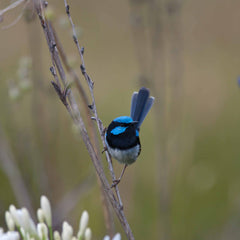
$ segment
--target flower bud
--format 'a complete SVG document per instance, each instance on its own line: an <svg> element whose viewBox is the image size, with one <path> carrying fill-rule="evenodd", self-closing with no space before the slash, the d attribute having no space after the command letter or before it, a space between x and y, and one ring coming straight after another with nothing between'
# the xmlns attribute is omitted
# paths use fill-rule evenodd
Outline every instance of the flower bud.
<svg viewBox="0 0 240 240"><path fill-rule="evenodd" d="M113 238L112 240L121 240L121 236L120 233L117 233Z"/></svg>
<svg viewBox="0 0 240 240"><path fill-rule="evenodd" d="M104 240L110 240L110 238L107 234L103 239Z"/></svg>
<svg viewBox="0 0 240 240"><path fill-rule="evenodd" d="M78 239L80 236L83 236L88 224L89 218L88 212L85 210L82 214L79 225Z"/></svg>
<svg viewBox="0 0 240 240"><path fill-rule="evenodd" d="M19 215L18 211L14 205L10 205L9 210L10 213L14 222L16 225L16 226L20 226L19 219Z"/></svg>
<svg viewBox="0 0 240 240"><path fill-rule="evenodd" d="M45 219L48 226L51 226L52 225L52 221L51 206L49 201L47 197L45 196L41 196L40 205L41 203L41 209L43 210L44 216Z"/></svg>
<svg viewBox="0 0 240 240"><path fill-rule="evenodd" d="M40 238L41 239L48 239L48 231L47 227L45 223L38 223L37 228L38 235Z"/></svg>
<svg viewBox="0 0 240 240"><path fill-rule="evenodd" d="M61 240L61 237L58 231L54 231L54 240Z"/></svg>
<svg viewBox="0 0 240 240"><path fill-rule="evenodd" d="M40 207L37 211L37 218L40 223L43 223L44 221L44 214L42 209Z"/></svg>
<svg viewBox="0 0 240 240"><path fill-rule="evenodd" d="M6 211L5 214L5 221L9 231L14 231L15 227L15 224L13 219L12 216L9 211Z"/></svg>
<svg viewBox="0 0 240 240"><path fill-rule="evenodd" d="M90 228L87 228L84 235L85 238L83 239L87 240L91 240L92 236L92 233Z"/></svg>
<svg viewBox="0 0 240 240"><path fill-rule="evenodd" d="M65 221L63 223L62 238L64 240L71 240L73 234L73 230L71 226Z"/></svg>

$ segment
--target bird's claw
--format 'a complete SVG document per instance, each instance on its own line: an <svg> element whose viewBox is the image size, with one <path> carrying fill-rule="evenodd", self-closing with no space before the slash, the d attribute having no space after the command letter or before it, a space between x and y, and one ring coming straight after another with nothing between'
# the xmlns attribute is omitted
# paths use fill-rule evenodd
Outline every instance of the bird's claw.
<svg viewBox="0 0 240 240"><path fill-rule="evenodd" d="M101 153L103 154L106 150L107 152L107 147L104 147L104 148Z"/></svg>

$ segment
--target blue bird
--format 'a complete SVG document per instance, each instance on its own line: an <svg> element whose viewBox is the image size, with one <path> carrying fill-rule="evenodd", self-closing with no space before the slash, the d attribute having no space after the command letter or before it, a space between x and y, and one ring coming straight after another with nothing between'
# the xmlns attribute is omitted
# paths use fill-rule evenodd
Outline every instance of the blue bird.
<svg viewBox="0 0 240 240"><path fill-rule="evenodd" d="M154 102L154 97L150 96L149 90L143 87L138 92L134 92L132 96L131 105L131 111L130 116L121 116L114 119L109 125L105 134L105 140L107 147L107 149L111 156L117 160L120 163L125 165L119 179L118 179L113 183L112 187L116 186L120 181L122 177L127 166L135 162L141 151L141 146L139 136L140 127L152 106Z"/></svg>

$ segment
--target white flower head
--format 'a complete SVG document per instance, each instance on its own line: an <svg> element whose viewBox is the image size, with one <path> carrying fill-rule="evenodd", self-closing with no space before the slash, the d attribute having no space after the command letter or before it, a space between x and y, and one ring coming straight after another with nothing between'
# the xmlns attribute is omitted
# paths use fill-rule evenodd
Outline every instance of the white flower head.
<svg viewBox="0 0 240 240"><path fill-rule="evenodd" d="M30 218L29 221L29 234L32 235L37 235L37 231L36 226L32 218Z"/></svg>
<svg viewBox="0 0 240 240"><path fill-rule="evenodd" d="M54 231L54 240L61 240L61 237L58 231Z"/></svg>
<svg viewBox="0 0 240 240"><path fill-rule="evenodd" d="M92 237L92 233L90 228L87 228L84 235L84 239L87 240L91 240Z"/></svg>
<svg viewBox="0 0 240 240"><path fill-rule="evenodd" d="M10 205L9 210L10 213L14 222L16 225L16 226L20 226L19 217L19 213L15 206L14 205Z"/></svg>
<svg viewBox="0 0 240 240"><path fill-rule="evenodd" d="M21 209L22 213L21 215L22 217L20 224L28 233L29 231L29 234L35 235L37 234L36 227L27 209L25 208L23 208Z"/></svg>
<svg viewBox="0 0 240 240"><path fill-rule="evenodd" d="M113 238L112 240L121 240L121 236L120 233L117 233Z"/></svg>
<svg viewBox="0 0 240 240"><path fill-rule="evenodd" d="M6 211L5 214L5 221L7 225L9 231L14 231L15 227L15 224L13 219L12 216L9 211Z"/></svg>
<svg viewBox="0 0 240 240"><path fill-rule="evenodd" d="M73 235L73 229L71 225L70 225L65 221L63 222L62 239L65 240L71 240Z"/></svg>
<svg viewBox="0 0 240 240"><path fill-rule="evenodd" d="M22 228L23 231L25 232L29 232L29 234L34 235L36 235L37 231L36 232L36 227L27 209L25 208L20 209L16 209L14 205L11 205L9 209L9 212L6 212L5 217L7 225L9 229L10 230L14 230L15 226Z"/></svg>
<svg viewBox="0 0 240 240"><path fill-rule="evenodd" d="M44 218L45 219L43 210L40 208L37 210L37 217L39 222L42 223L44 222Z"/></svg>
<svg viewBox="0 0 240 240"><path fill-rule="evenodd" d="M112 240L121 240L121 236L120 233L117 233L112 239ZM111 240L111 239L107 234L103 239L104 240Z"/></svg>
<svg viewBox="0 0 240 240"><path fill-rule="evenodd" d="M45 223L38 223L37 225L37 229L38 235L40 238L40 239L44 239L48 240L48 229Z"/></svg>
<svg viewBox="0 0 240 240"><path fill-rule="evenodd" d="M87 211L85 211L87 210L83 211L83 213L82 213L79 225L78 239L80 236L83 236L88 224L89 219L89 215Z"/></svg>
<svg viewBox="0 0 240 240"><path fill-rule="evenodd" d="M104 240L110 240L110 238L107 234L103 239Z"/></svg>
<svg viewBox="0 0 240 240"><path fill-rule="evenodd" d="M19 233L15 231L8 231L8 232L0 234L0 239L3 240L19 240L20 238Z"/></svg>
<svg viewBox="0 0 240 240"><path fill-rule="evenodd" d="M51 206L49 201L47 197L45 196L41 196L40 204L44 214L44 217L48 226L51 226L52 225L52 221Z"/></svg>

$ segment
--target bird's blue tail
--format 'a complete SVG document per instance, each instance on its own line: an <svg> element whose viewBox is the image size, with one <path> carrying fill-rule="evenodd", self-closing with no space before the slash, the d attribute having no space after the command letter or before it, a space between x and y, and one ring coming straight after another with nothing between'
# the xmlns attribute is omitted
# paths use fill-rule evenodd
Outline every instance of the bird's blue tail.
<svg viewBox="0 0 240 240"><path fill-rule="evenodd" d="M152 106L154 101L154 97L149 96L149 90L143 87L138 91L140 92L134 92L132 96L131 107L131 113L130 115L133 120L134 121L138 121L138 130Z"/></svg>

